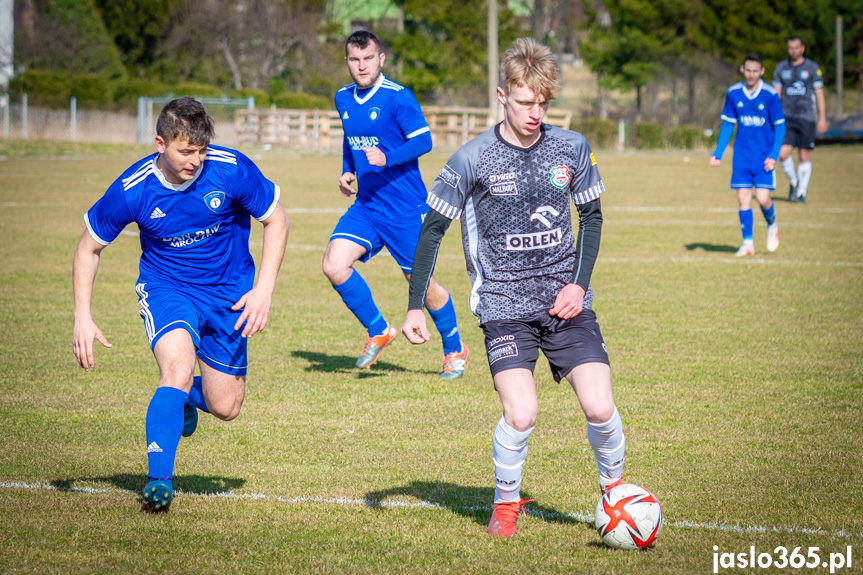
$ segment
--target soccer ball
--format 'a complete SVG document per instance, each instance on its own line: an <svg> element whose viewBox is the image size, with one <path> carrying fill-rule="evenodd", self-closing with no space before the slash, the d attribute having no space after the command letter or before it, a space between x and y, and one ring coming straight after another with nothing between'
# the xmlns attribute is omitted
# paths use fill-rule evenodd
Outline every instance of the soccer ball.
<svg viewBox="0 0 863 575"><path fill-rule="evenodd" d="M646 548L652 544L661 531L663 523L663 518L659 502L651 492L644 488L633 484L621 484L607 491L598 502L595 513L595 526L604 543L614 548L623 549L635 549Z"/></svg>

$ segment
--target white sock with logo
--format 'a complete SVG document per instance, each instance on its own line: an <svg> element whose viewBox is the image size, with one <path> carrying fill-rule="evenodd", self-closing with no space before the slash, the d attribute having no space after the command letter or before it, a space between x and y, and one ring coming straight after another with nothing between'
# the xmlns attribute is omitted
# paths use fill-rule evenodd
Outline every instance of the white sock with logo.
<svg viewBox="0 0 863 575"><path fill-rule="evenodd" d="M502 416L493 434L493 458L495 477L495 490L494 503L520 501L520 486L522 478L522 469L528 450L528 439L534 428L521 432L514 429L506 423Z"/></svg>
<svg viewBox="0 0 863 575"><path fill-rule="evenodd" d="M793 158L789 155L786 159L781 161L780 164L790 183L794 186L798 186L798 179Z"/></svg>
<svg viewBox="0 0 863 575"><path fill-rule="evenodd" d="M812 169L811 161L807 162L800 162L798 166L798 195L802 196L806 196L809 182L811 177Z"/></svg>
<svg viewBox="0 0 863 575"><path fill-rule="evenodd" d="M606 422L595 424L587 422L587 434L590 445L593 449L599 473L599 481L602 486L608 485L621 478L625 457L625 437L623 431L622 421L616 408L612 418Z"/></svg>

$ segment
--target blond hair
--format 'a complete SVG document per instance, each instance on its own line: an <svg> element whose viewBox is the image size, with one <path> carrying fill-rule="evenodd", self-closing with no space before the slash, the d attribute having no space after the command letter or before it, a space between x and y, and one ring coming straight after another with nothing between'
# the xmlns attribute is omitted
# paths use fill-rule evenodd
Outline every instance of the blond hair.
<svg viewBox="0 0 863 575"><path fill-rule="evenodd" d="M536 42L531 38L519 38L513 42L513 46L503 54L500 75L500 86L507 92L518 86L526 86L532 90L535 95L543 97L547 100L555 100L561 92L560 79L560 69L549 48Z"/></svg>

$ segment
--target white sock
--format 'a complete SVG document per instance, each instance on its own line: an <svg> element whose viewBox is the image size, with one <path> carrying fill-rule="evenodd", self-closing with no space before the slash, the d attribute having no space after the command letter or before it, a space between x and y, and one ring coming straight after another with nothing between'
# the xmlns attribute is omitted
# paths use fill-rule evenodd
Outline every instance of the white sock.
<svg viewBox="0 0 863 575"><path fill-rule="evenodd" d="M798 166L798 195L802 196L806 196L809 182L811 177L812 169L811 161L807 162L800 162Z"/></svg>
<svg viewBox="0 0 863 575"><path fill-rule="evenodd" d="M784 172L788 178L791 185L796 186L798 185L798 177L796 172L793 158L789 155L786 159L780 162L782 168Z"/></svg>
<svg viewBox="0 0 863 575"><path fill-rule="evenodd" d="M616 408L611 419L604 423L595 424L588 422L587 427L588 440L593 449L599 473L599 481L602 486L606 486L621 478L625 457L625 438L621 419Z"/></svg>
<svg viewBox="0 0 863 575"><path fill-rule="evenodd" d="M493 434L493 458L495 477L495 490L494 503L520 501L520 486L522 478L522 469L528 450L528 439L534 428L521 432L514 429L507 424L502 416Z"/></svg>

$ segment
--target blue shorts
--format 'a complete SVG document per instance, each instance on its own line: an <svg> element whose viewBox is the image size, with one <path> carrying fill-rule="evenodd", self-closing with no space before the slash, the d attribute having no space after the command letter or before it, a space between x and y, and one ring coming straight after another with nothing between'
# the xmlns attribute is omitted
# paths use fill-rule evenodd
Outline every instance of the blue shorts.
<svg viewBox="0 0 863 575"><path fill-rule="evenodd" d="M233 375L244 376L247 370L247 340L241 337L242 329L234 331L234 325L242 312L230 309L237 300L227 300L209 291L203 291L197 285L185 290L164 286L156 286L139 282L136 286L140 308L151 350L162 336L175 329L185 329L190 335L196 347L198 358L217 371Z"/></svg>
<svg viewBox="0 0 863 575"><path fill-rule="evenodd" d="M775 169L768 172L763 171L763 163L757 166L751 165L741 165L733 164L730 189L746 189L754 187L760 189L775 190L776 186L776 178Z"/></svg>
<svg viewBox="0 0 863 575"><path fill-rule="evenodd" d="M384 246L406 274L411 272L414 255L425 213L401 217L388 218L375 213L355 201L340 219L330 237L330 241L339 238L349 240L366 248L365 254L359 260L365 262L374 257Z"/></svg>

